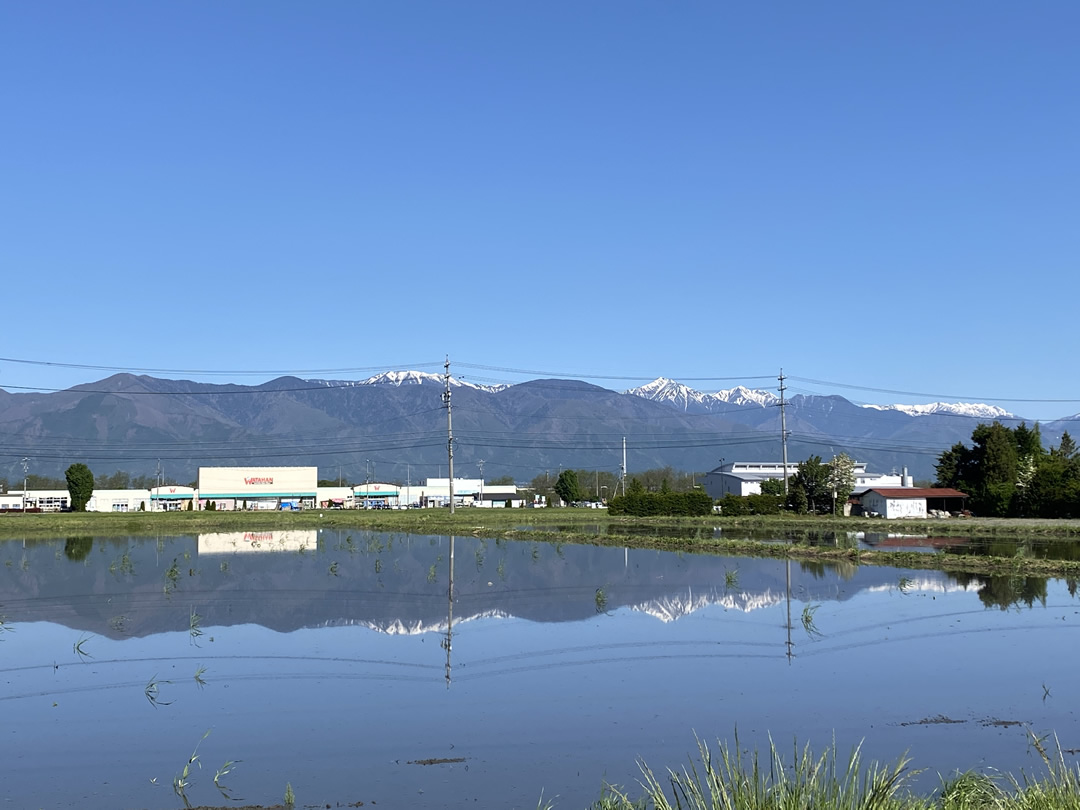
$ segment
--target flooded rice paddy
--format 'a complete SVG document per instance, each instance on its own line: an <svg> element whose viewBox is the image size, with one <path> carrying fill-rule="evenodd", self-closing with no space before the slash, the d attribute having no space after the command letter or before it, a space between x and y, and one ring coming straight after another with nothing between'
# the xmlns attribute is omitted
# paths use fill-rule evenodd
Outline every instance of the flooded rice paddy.
<svg viewBox="0 0 1080 810"><path fill-rule="evenodd" d="M174 808L189 804L277 803L290 783L298 806L477 807L535 808L541 795L559 807L585 807L609 783L634 788L641 758L657 770L682 766L700 738L730 740L737 727L742 745L767 749L769 736L787 751L794 739L846 751L862 740L867 757L893 761L907 750L915 767L930 769L914 784L929 794L940 784L937 775L970 768L1040 771L1029 735L1056 734L1071 764L1080 745L1076 582L1028 577L957 576L939 572L457 537L307 530L118 539L82 538L0 543L0 744L7 806Z"/></svg>

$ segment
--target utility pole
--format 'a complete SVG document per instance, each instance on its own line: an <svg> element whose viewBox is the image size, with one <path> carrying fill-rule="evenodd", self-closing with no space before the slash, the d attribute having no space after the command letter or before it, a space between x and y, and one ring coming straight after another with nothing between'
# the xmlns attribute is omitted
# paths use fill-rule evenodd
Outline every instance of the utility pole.
<svg viewBox="0 0 1080 810"><path fill-rule="evenodd" d="M484 483L483 468L485 461L483 458L478 461L478 465L480 473L480 505L483 506L483 489Z"/></svg>
<svg viewBox="0 0 1080 810"><path fill-rule="evenodd" d="M22 495L22 511L25 513L27 501L27 492L28 470L30 458L25 456L22 460L22 464L24 472L24 485Z"/></svg>
<svg viewBox="0 0 1080 810"><path fill-rule="evenodd" d="M781 432L784 476L783 480L784 484L784 493L786 498L788 494L788 459L787 446L788 432L786 428L785 395L786 388L784 384L785 377L781 368L778 379L780 384L779 388L780 398L779 404L781 416Z"/></svg>
<svg viewBox="0 0 1080 810"><path fill-rule="evenodd" d="M442 396L447 413L447 426L448 438L447 442L448 454L449 489L449 503L450 513L453 514L455 509L454 496L453 447L452 422L451 399L451 390L450 386L451 380L449 359L447 355L445 365L445 389Z"/></svg>
<svg viewBox="0 0 1080 810"><path fill-rule="evenodd" d="M626 453L626 439L624 435L622 442L622 454L621 475L620 475L622 487L622 493L624 497L626 494L626 474L627 470Z"/></svg>

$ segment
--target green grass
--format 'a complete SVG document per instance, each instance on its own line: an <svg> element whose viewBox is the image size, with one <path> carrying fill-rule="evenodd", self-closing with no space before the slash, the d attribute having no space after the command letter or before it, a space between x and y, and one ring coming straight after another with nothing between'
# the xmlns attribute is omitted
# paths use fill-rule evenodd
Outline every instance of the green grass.
<svg viewBox="0 0 1080 810"><path fill-rule="evenodd" d="M640 762L642 795L633 799L628 792L610 786L589 810L791 810L1080 810L1080 769L1067 766L1061 753L1051 757L1043 746L1038 748L1047 772L1041 778L967 772L942 781L941 789L931 796L919 796L910 790L911 779L920 772L911 770L907 755L888 765L864 760L859 746L844 758L834 745L818 755L808 746L794 745L790 756L785 757L771 740L768 753L741 753L737 733L732 744L719 743L715 753L703 741L698 741L698 758L680 770L669 769L660 776Z"/></svg>

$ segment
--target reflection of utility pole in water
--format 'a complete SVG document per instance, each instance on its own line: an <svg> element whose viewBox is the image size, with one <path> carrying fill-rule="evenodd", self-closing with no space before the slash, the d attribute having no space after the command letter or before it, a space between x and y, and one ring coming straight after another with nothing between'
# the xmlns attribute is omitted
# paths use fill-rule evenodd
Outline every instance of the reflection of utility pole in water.
<svg viewBox="0 0 1080 810"><path fill-rule="evenodd" d="M445 677L448 690L451 682L452 625L453 621L454 577L454 552L455 538L452 534L449 539L448 599L448 622L446 636L441 645L446 651Z"/></svg>
<svg viewBox="0 0 1080 810"><path fill-rule="evenodd" d="M787 622L786 626L787 630L786 652L789 664L790 665L793 654L793 643L791 637L792 630L791 611L791 570L790 568L791 562L789 558L786 563L786 591L787 613Z"/></svg>

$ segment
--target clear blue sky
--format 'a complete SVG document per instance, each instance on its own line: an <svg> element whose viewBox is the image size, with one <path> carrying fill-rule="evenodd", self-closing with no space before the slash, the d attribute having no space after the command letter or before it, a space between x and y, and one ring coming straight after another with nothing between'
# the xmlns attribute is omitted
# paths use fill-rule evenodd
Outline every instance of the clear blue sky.
<svg viewBox="0 0 1080 810"><path fill-rule="evenodd" d="M777 383L752 377L779 373L858 386L982 399L1043 420L1080 411L1080 381L1072 371L1080 246L1080 4L1073 2L737 3L586 2L79 2L0 5L0 267L4 306L1 357L135 368L288 370L363 368L343 377L442 362L611 377L740 378L692 381L699 390ZM104 372L2 363L0 386L60 387L101 378ZM791 392L841 393L859 402L913 402L939 400L795 382ZM514 381L528 375L461 367L473 379ZM596 380L615 389L635 380ZM1074 400L1023 404L1001 399Z"/></svg>

